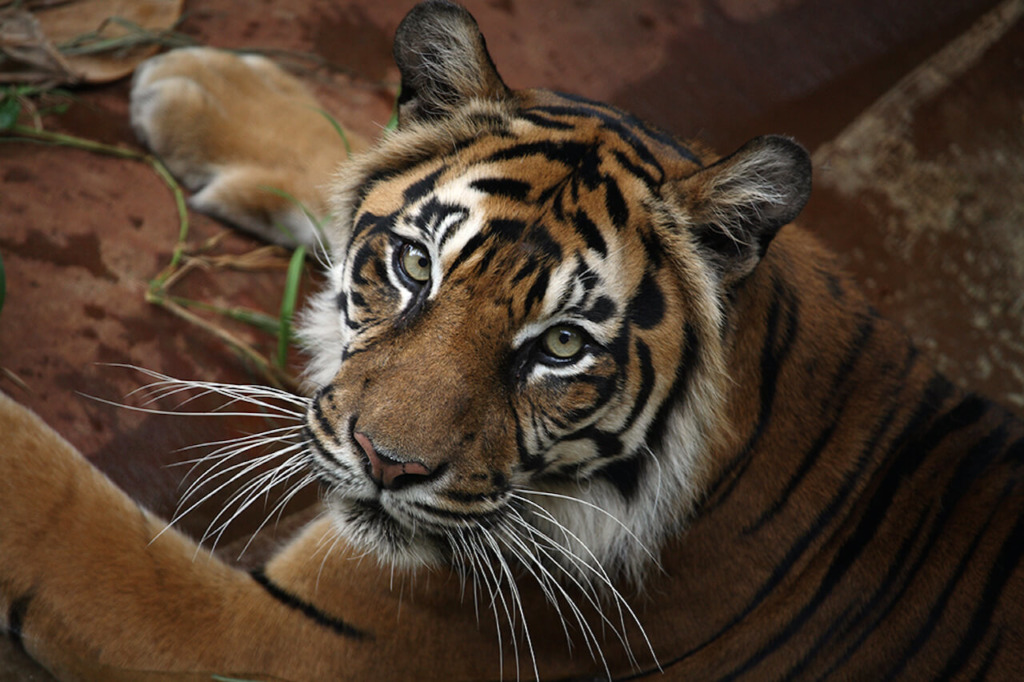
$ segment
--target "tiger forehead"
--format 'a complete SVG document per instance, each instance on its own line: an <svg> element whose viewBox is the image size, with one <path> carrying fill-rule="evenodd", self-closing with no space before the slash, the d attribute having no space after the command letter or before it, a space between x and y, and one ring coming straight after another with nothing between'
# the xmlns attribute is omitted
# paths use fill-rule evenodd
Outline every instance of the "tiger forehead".
<svg viewBox="0 0 1024 682"><path fill-rule="evenodd" d="M574 191L607 186L622 192L616 185L632 181L642 183L647 191L656 192L668 174L688 174L700 166L697 154L667 135L608 105L546 91L527 91L522 97L530 104L513 112L474 111L472 105L442 131L417 130L410 133L396 133L384 141L360 191L360 205L372 198L374 204L389 204L392 211L412 200L438 182L463 174L492 174L495 178L480 177L480 186L507 198L523 198L530 195L543 202L568 181L575 183ZM620 197L608 197L608 209L617 209L613 202Z"/></svg>
<svg viewBox="0 0 1024 682"><path fill-rule="evenodd" d="M370 173L355 215L354 238L383 231L427 245L440 270L437 284L460 274L473 278L484 278L493 288L495 300L516 290L527 292L527 317L554 315L578 303L581 279L589 292L612 289L611 298L623 305L638 285L627 273L645 271L641 261L649 260L651 223L649 206L664 172L651 149L651 134L637 130L616 110L595 105L579 106L536 106L520 110L516 116L492 117L450 137L448 146L436 147L436 139L420 142L399 137L390 144L405 161L383 158L381 165L392 169L386 173Z"/></svg>

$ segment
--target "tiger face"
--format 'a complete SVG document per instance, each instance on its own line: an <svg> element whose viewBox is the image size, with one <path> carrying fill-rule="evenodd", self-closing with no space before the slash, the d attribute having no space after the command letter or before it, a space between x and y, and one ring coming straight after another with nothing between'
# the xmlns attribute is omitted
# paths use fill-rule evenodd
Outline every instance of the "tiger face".
<svg viewBox="0 0 1024 682"><path fill-rule="evenodd" d="M505 555L540 566L554 563L572 574L641 574L666 535L677 531L698 498L706 454L725 431L721 418L729 288L752 268L773 233L801 207L806 189L806 154L781 137L761 140L709 169L699 152L609 106L543 91L511 93L496 75L473 19L454 5L451 10L410 15L399 29L395 54L404 77L399 129L365 157L352 162L338 182L330 282L306 320L307 342L313 356L309 379L317 388L306 420L314 465L329 491L328 504L344 537L394 565L479 562L482 555Z"/></svg>

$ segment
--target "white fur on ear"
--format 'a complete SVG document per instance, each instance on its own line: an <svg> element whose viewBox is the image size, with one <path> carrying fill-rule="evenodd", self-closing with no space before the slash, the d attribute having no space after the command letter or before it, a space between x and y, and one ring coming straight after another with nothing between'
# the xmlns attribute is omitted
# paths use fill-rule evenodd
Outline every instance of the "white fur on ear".
<svg viewBox="0 0 1024 682"><path fill-rule="evenodd" d="M811 189L811 162L808 154L802 146L788 138L779 136L763 136L750 141L733 154L687 178L676 186L677 199L698 246L707 252L717 266L726 284L736 283L752 271L781 227L795 219L807 202Z"/></svg>

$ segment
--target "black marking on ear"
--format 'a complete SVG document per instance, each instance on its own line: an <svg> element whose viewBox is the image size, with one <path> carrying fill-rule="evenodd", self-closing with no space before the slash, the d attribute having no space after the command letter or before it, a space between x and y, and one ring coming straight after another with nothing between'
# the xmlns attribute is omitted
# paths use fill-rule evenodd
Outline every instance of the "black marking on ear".
<svg viewBox="0 0 1024 682"><path fill-rule="evenodd" d="M12 602L9 608L7 618L7 635L13 646L23 653L27 653L24 646L23 635L23 631L25 619L29 606L33 598L33 594L25 594Z"/></svg>
<svg viewBox="0 0 1024 682"><path fill-rule="evenodd" d="M812 171L810 156L799 144L781 136L763 136L750 141L734 153L684 180L681 187L693 225L692 234L721 275L726 289L732 288L755 268L779 230L797 217L810 196Z"/></svg>
<svg viewBox="0 0 1024 682"><path fill-rule="evenodd" d="M656 326L663 320L666 307L663 293L655 280L654 274L648 269L637 291L630 304L630 318L640 329L650 329Z"/></svg>
<svg viewBox="0 0 1024 682"><path fill-rule="evenodd" d="M340 619L333 617L311 604L290 593L276 584L266 575L262 569L255 569L251 574L254 580L267 591L269 595L286 606L299 612L306 617L342 636L357 640L372 641L376 638L373 634L359 629Z"/></svg>

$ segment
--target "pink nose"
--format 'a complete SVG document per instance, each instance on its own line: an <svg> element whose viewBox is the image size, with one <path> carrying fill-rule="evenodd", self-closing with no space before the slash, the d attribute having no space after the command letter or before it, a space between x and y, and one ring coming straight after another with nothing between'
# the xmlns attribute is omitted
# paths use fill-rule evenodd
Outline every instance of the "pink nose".
<svg viewBox="0 0 1024 682"><path fill-rule="evenodd" d="M416 461L402 462L378 453L369 438L361 432L354 432L353 435L368 460L371 478L379 485L386 489L397 489L416 482L424 480L430 475L431 470L421 463Z"/></svg>

